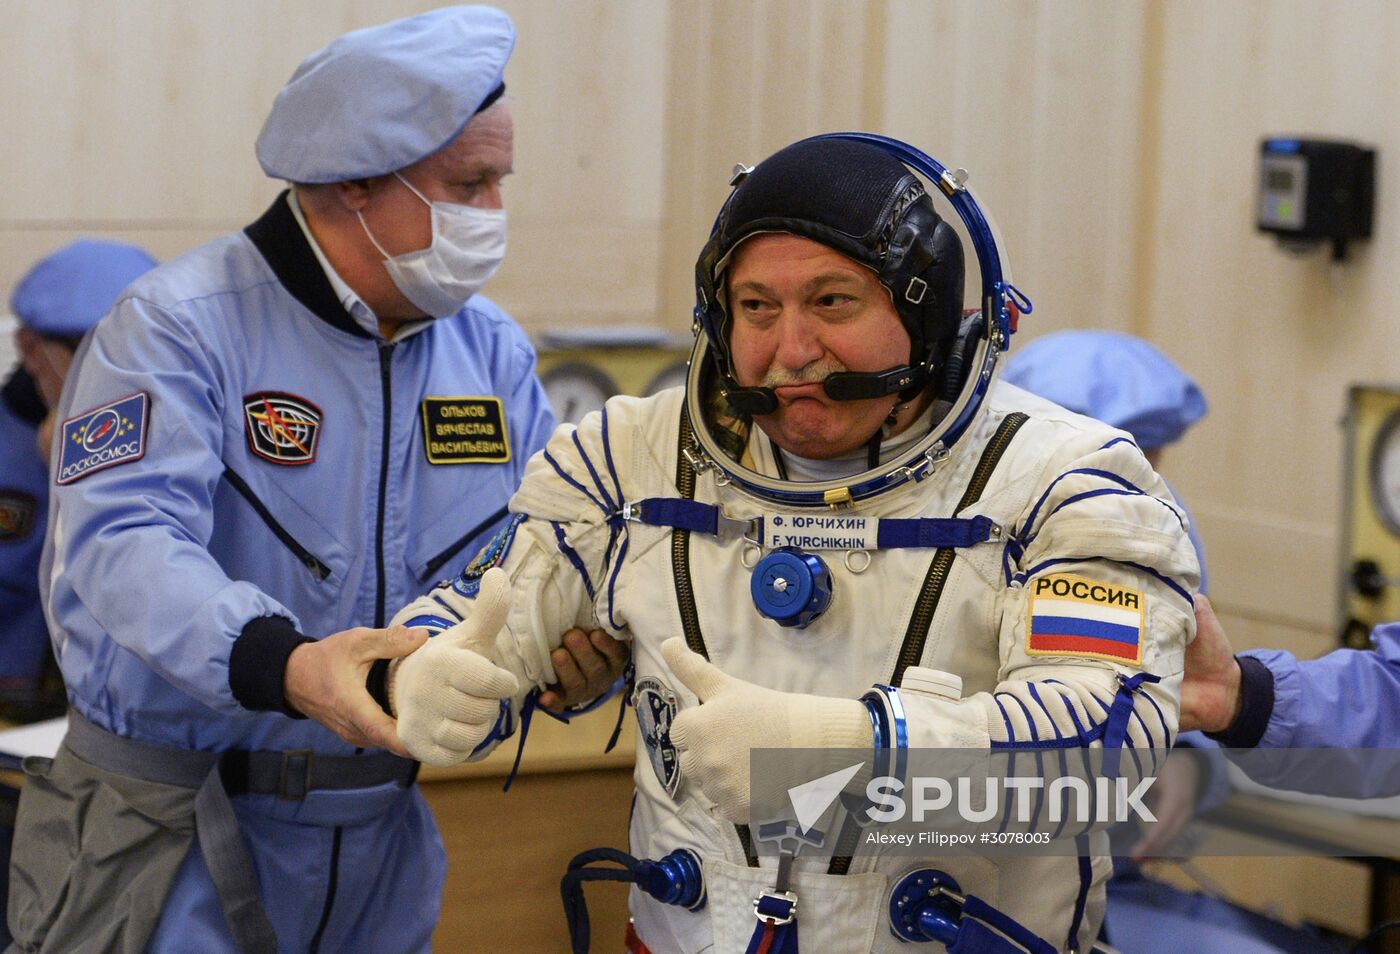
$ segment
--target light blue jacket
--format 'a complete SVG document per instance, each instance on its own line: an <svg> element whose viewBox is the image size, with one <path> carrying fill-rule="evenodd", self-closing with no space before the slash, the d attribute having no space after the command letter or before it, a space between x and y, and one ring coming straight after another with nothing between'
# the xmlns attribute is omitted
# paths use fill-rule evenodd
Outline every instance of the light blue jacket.
<svg viewBox="0 0 1400 954"><path fill-rule="evenodd" d="M1293 654L1279 650L1255 650L1243 653L1242 711L1228 731L1215 736L1223 745L1236 747L1230 757L1258 782L1280 788L1356 799L1400 795L1400 622L1376 626L1371 635L1374 651L1338 650L1316 660L1299 661Z"/></svg>
<svg viewBox="0 0 1400 954"><path fill-rule="evenodd" d="M287 656L301 641L383 621L475 552L500 525L525 463L552 431L552 413L534 374L534 353L520 329L496 305L478 295L460 312L391 345L346 313L285 202L280 198L257 223L166 264L136 281L81 350L63 397L65 421L57 438L54 502L42 574L55 643L73 706L98 725L143 741L206 750L245 749L352 751L326 728L283 712L282 684ZM503 415L509 454L500 446L498 413ZM436 463L428 460L428 428L437 442Z"/></svg>
<svg viewBox="0 0 1400 954"><path fill-rule="evenodd" d="M1400 622L1378 625L1371 633L1374 651L1340 649L1315 660L1300 661L1291 653L1279 650L1253 650L1242 654L1262 661L1273 675L1274 705L1259 746L1273 748L1400 748Z"/></svg>

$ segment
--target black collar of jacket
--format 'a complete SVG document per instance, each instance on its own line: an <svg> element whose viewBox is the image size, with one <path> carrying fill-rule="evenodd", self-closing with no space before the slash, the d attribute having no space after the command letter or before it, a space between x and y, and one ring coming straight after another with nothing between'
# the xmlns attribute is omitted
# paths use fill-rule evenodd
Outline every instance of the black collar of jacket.
<svg viewBox="0 0 1400 954"><path fill-rule="evenodd" d="M0 398L21 420L36 426L42 422L47 413L47 409L42 399L32 376L21 366L17 366L0 390Z"/></svg>
<svg viewBox="0 0 1400 954"><path fill-rule="evenodd" d="M362 338L373 337L355 322L338 299L321 265L288 205L288 191L284 190L258 220L245 228L244 232L262 255L282 285L311 312L337 329Z"/></svg>

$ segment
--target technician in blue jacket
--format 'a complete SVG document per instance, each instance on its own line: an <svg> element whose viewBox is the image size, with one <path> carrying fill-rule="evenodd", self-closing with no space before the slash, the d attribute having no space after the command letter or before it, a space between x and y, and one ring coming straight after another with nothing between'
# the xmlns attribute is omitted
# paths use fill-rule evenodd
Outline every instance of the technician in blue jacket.
<svg viewBox="0 0 1400 954"><path fill-rule="evenodd" d="M46 774L28 780L20 807L8 920L21 948L175 951L426 951L438 914L445 863L441 842L390 720L365 688L373 662L415 649L424 632L382 629L389 613L423 592L492 537L526 461L552 430L550 407L534 375L534 353L519 327L478 291L495 271L507 246L500 183L512 170L512 123L501 77L515 40L510 19L491 7L452 7L345 35L302 63L279 94L256 144L266 174L293 183L254 224L159 267L130 288L79 351L55 441L51 533L42 571L49 617L73 712L65 746Z"/></svg>
<svg viewBox="0 0 1400 954"><path fill-rule="evenodd" d="M62 693L55 673L50 687L49 641L39 596L38 569L47 514L48 474L39 434L51 420L71 357L80 339L101 317L130 282L157 264L154 258L136 246L84 238L43 257L19 280L10 297L10 309L20 323L14 340L21 359L0 387L0 480L0 716L21 721L62 712Z"/></svg>
<svg viewBox="0 0 1400 954"><path fill-rule="evenodd" d="M1235 654L1208 598L1196 598L1197 637L1187 651L1183 698L1183 722L1202 730L1228 748L1373 750L1400 749L1400 623L1379 624L1370 634L1374 650L1339 649L1320 658L1301 661L1288 651L1261 649ZM1388 796L1400 793L1400 758L1363 751L1355 753L1354 771L1346 771L1347 759L1324 761L1304 755L1287 758L1240 759L1241 767L1259 781L1279 787L1357 798Z"/></svg>

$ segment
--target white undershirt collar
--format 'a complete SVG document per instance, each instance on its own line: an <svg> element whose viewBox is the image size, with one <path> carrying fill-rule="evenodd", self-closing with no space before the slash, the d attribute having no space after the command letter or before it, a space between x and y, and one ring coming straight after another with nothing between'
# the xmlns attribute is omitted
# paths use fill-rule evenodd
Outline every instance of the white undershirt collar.
<svg viewBox="0 0 1400 954"><path fill-rule="evenodd" d="M357 325L375 337L380 337L378 317L356 292L344 281L328 260L307 223L297 197L297 191L294 186L288 191L287 203L340 303ZM399 342L432 324L431 318L402 323L392 341Z"/></svg>
<svg viewBox="0 0 1400 954"><path fill-rule="evenodd" d="M797 482L811 482L837 480L856 475L868 469L868 450L863 445L845 455L829 459L816 459L804 458L787 451L782 451L782 460L789 480ZM911 424L897 435L882 441L879 456L880 463L886 463L904 453L925 437L933 425L934 406L932 402ZM779 473L771 441L761 428L754 426L750 436L750 450L758 471L766 476L777 477Z"/></svg>

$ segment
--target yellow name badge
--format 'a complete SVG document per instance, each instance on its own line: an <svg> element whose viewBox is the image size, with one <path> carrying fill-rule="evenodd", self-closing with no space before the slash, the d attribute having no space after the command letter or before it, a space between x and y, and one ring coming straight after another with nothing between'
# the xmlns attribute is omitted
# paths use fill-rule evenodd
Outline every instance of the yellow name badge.
<svg viewBox="0 0 1400 954"><path fill-rule="evenodd" d="M510 460L511 454L502 401L494 396L449 397L431 396L424 398L421 405L426 457L434 465L474 463L504 463Z"/></svg>
<svg viewBox="0 0 1400 954"><path fill-rule="evenodd" d="M1141 591L1116 584L1065 574L1052 574L1031 580L1027 585L1030 594L1027 654L1069 656L1102 659L1129 665L1141 664L1144 597Z"/></svg>

